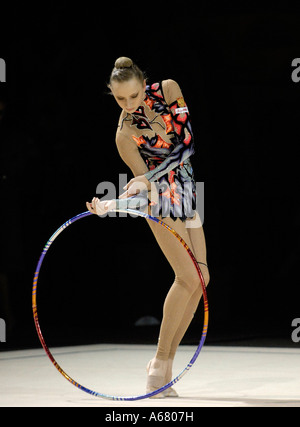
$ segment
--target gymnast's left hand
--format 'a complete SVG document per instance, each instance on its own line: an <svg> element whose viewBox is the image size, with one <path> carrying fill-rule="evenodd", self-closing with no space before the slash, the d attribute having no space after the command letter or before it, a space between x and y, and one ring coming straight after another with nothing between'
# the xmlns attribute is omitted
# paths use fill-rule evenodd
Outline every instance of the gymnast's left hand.
<svg viewBox="0 0 300 427"><path fill-rule="evenodd" d="M143 191L149 191L151 185L149 181L144 175L140 175L130 180L122 189L127 190L124 193L119 196L119 199L125 199L134 195L138 194Z"/></svg>
<svg viewBox="0 0 300 427"><path fill-rule="evenodd" d="M86 205L88 209L92 214L96 214L100 216L105 214L110 211L115 209L116 207L116 201L114 200L104 201L100 201L98 198L94 197L91 203L87 202L86 201Z"/></svg>

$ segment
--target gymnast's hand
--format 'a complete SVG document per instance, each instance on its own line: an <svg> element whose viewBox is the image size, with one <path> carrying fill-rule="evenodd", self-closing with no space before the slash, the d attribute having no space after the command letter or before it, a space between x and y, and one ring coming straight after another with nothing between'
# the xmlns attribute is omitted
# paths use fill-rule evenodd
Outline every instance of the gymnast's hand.
<svg viewBox="0 0 300 427"><path fill-rule="evenodd" d="M138 194L142 191L147 191L150 189L150 185L151 185L147 178L143 175L140 175L130 180L122 189L127 190L124 193L119 196L119 199L125 199L134 195Z"/></svg>
<svg viewBox="0 0 300 427"><path fill-rule="evenodd" d="M105 201L101 201L97 198L94 197L91 203L87 202L86 201L86 205L88 209L91 213L96 214L100 216L105 214L110 211L115 209L116 207L116 202L115 200Z"/></svg>

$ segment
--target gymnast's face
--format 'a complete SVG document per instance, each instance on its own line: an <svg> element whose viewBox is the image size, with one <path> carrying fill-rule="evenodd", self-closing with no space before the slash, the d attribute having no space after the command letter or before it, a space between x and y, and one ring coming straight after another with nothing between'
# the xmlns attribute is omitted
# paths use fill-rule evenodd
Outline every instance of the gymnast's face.
<svg viewBox="0 0 300 427"><path fill-rule="evenodd" d="M146 80L144 80L142 84L137 78L133 78L127 81L121 82L113 81L110 86L113 95L118 105L128 113L132 113L137 110L137 109L141 104L145 97Z"/></svg>

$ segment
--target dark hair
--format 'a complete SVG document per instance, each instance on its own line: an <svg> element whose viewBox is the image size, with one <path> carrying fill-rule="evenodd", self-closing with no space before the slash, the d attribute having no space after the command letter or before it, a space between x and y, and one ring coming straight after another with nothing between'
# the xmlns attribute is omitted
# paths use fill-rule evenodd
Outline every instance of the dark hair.
<svg viewBox="0 0 300 427"><path fill-rule="evenodd" d="M146 76L144 74L140 69L130 58L126 57L119 57L115 62L114 67L111 73L108 86L110 86L113 81L122 82L128 81L133 78L137 78L142 84Z"/></svg>

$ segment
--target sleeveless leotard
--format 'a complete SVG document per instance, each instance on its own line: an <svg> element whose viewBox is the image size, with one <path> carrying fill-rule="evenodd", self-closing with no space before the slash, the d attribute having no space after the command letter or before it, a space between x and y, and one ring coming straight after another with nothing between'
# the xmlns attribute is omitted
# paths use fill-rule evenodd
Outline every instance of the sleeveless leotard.
<svg viewBox="0 0 300 427"><path fill-rule="evenodd" d="M190 120L190 116L179 86L174 80L166 80L160 83L155 83L147 86L144 101L134 113L130 114L123 110L120 117L117 133L117 137L128 137L138 146L139 152L148 169L145 175L150 182L155 184L156 196L152 198L153 192L143 191L136 195L127 199L117 199L117 208L121 209L126 208L144 210L147 206L151 208L151 215L163 218L169 216L175 220L179 218L183 221L194 216L196 207L196 187L190 157L195 152L193 135Z"/></svg>

